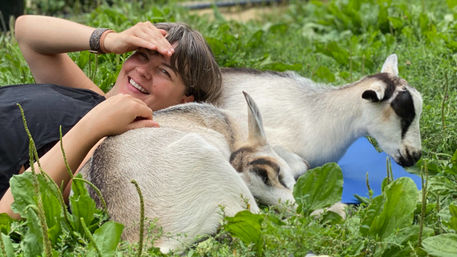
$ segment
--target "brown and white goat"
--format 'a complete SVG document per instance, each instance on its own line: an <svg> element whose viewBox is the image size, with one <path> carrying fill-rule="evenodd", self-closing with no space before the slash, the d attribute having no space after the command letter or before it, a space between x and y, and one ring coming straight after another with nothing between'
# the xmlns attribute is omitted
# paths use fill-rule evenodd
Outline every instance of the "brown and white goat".
<svg viewBox="0 0 457 257"><path fill-rule="evenodd" d="M231 216L248 207L253 213L259 210L254 197L267 204L275 204L286 201L293 201L292 189L295 182L287 163L277 155L268 144L264 134L261 116L255 104L249 96L245 95L248 106L248 131L240 130L234 117L227 111L223 111L211 105L192 103L175 106L156 112L153 118L160 124L161 128L145 128L132 130L120 135L107 138L97 149L92 158L80 173L99 188L107 204L110 218L127 226L123 234L123 238L132 241L138 239L139 202L136 190L130 181L134 179L138 182L143 194L145 207L145 216L151 220L157 219L157 225L173 237L162 236L155 244L164 252L191 244L198 235L206 235L215 233L222 220L221 207L226 215ZM298 166L307 167L300 159ZM176 238L177 234L186 235L182 238ZM94 192L89 189L92 196L96 198Z"/></svg>

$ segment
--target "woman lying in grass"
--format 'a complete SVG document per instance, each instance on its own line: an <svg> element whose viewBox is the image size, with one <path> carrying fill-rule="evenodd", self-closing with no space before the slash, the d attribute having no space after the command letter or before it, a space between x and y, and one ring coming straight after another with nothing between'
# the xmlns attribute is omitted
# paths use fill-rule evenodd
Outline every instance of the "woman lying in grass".
<svg viewBox="0 0 457 257"><path fill-rule="evenodd" d="M23 126L18 103L22 105L30 129L39 153L41 166L58 185L67 185L71 177L67 173L60 147L59 141L59 125L66 134L62 141L71 170L76 171L89 159L98 144L107 136L119 134L134 128L159 126L153 120L153 111L177 104L194 101L212 101L220 94L221 80L220 71L210 49L201 35L184 24L170 23L153 24L149 22L139 23L124 31L118 33L105 29L97 29L62 19L43 16L20 16L16 22L16 39L35 79L38 84L0 87L0 119L2 123L0 133L4 139L0 144L0 195L5 193L0 201L0 212L5 212L14 217L19 217L11 209L11 204L14 200L8 182L11 176L27 169L28 163L28 139ZM124 63L112 89L106 94L82 72L66 52L90 50L100 53L114 53L119 54L135 51Z"/></svg>

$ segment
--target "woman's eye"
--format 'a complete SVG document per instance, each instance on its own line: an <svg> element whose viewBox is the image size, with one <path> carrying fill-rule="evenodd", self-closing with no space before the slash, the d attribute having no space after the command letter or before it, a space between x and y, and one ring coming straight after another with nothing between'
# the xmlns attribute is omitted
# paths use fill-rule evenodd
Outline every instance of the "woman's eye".
<svg viewBox="0 0 457 257"><path fill-rule="evenodd" d="M143 60L148 60L148 58L147 54L141 52L137 52L138 56Z"/></svg>
<svg viewBox="0 0 457 257"><path fill-rule="evenodd" d="M160 71L162 73L168 77L171 78L171 76L169 72L165 69L161 68Z"/></svg>

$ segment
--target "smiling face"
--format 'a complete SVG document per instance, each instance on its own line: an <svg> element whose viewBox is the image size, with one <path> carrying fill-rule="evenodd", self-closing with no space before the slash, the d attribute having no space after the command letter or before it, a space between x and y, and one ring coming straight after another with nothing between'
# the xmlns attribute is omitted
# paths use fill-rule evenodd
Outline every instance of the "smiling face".
<svg viewBox="0 0 457 257"><path fill-rule="evenodd" d="M170 58L161 55L154 51L146 49L140 48L124 62L115 84L108 94L109 96L121 93L131 95L143 101L153 110L159 110L177 104L194 101L193 96L185 96L186 88L180 74L176 70L170 63Z"/></svg>

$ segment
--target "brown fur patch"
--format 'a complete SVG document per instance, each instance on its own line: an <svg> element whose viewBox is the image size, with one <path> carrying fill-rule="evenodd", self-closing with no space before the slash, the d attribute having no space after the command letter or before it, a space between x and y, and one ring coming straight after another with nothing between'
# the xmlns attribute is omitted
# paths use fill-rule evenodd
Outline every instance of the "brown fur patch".
<svg viewBox="0 0 457 257"><path fill-rule="evenodd" d="M242 147L237 150L231 153L230 160L230 164L234 167L237 172L242 172L243 164L243 163L245 160L245 155L248 154L252 153L256 151L256 149L252 147Z"/></svg>
<svg viewBox="0 0 457 257"><path fill-rule="evenodd" d="M249 170L259 176L266 185L275 187L279 187L283 186L283 187L287 188L280 175L280 168L274 158L268 157L259 157L249 163Z"/></svg>
<svg viewBox="0 0 457 257"><path fill-rule="evenodd" d="M388 73L379 73L372 75L367 77L367 78L376 79L381 81L386 84L386 89L384 94L384 98L380 100L383 101L389 99L393 94L396 88L396 87L401 85L400 80L398 77L393 77Z"/></svg>
<svg viewBox="0 0 457 257"><path fill-rule="evenodd" d="M382 114L382 120L384 121L388 121L390 118L393 113L394 115L394 111L390 106L386 106L383 111Z"/></svg>
<svg viewBox="0 0 457 257"><path fill-rule="evenodd" d="M276 176L279 173L280 169L279 165L274 160L273 158L269 157L263 157L261 158L255 159L255 160L250 162L249 165L258 166L269 166L276 172Z"/></svg>

